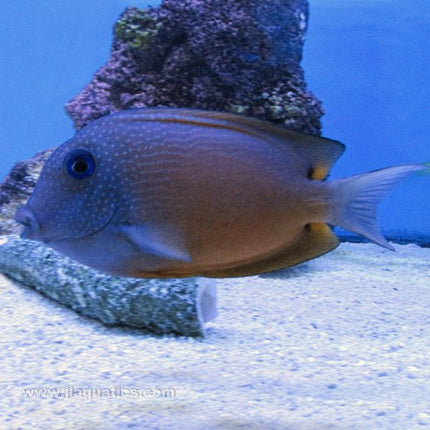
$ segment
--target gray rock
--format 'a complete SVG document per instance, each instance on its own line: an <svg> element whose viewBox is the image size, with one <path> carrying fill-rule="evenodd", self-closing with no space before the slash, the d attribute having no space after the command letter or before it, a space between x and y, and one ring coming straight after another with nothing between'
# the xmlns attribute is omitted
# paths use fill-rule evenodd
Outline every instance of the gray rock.
<svg viewBox="0 0 430 430"><path fill-rule="evenodd" d="M156 334L174 334L188 336L204 336L203 323L216 317L216 301L214 280L196 278L163 280L123 278L108 276L77 263L36 242L23 240L10 236L4 236L0 241L0 272L24 285L28 286L88 317L97 319L108 325L123 325L140 328Z"/></svg>

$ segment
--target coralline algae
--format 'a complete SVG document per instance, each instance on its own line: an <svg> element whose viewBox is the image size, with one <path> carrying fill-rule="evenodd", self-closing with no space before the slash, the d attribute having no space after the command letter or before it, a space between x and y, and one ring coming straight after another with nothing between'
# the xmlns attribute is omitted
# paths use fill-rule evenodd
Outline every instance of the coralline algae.
<svg viewBox="0 0 430 430"><path fill-rule="evenodd" d="M307 90L300 64L308 14L307 0L273 0L262 2L258 0L247 0L239 2L232 0L164 0L160 7L143 10L128 7L115 24L111 57L79 95L67 104L66 108L78 130L93 119L113 112L129 108L158 106L185 107L227 111L249 115L284 125L297 131L320 134L322 109L320 102Z"/></svg>

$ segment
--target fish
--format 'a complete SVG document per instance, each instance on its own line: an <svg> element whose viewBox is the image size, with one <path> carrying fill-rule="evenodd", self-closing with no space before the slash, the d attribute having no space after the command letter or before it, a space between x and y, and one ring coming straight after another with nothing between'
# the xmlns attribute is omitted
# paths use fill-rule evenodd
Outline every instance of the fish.
<svg viewBox="0 0 430 430"><path fill-rule="evenodd" d="M379 201L396 183L410 174L425 169L423 164L400 165L332 181L327 180L331 167L344 152L345 146L338 141L300 133L261 120L228 113L178 108L140 108L121 111L96 119L55 150L45 164L34 190L27 203L16 212L15 220L23 226L21 238L39 241L82 264L112 275L142 278L211 277L237 277L254 275L286 268L320 256L336 248L339 242L331 227L338 226L361 235L383 248L394 249L379 232L376 220L376 209Z"/></svg>

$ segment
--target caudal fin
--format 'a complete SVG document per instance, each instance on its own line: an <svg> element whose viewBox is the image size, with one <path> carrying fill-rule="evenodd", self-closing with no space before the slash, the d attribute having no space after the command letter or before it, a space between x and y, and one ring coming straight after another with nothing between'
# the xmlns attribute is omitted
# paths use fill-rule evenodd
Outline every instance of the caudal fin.
<svg viewBox="0 0 430 430"><path fill-rule="evenodd" d="M379 201L401 180L412 173L427 169L426 165L400 165L402 166L391 167L331 182L335 189L335 205L332 223L350 231L355 232L365 237L374 243L391 250L395 250L386 240L379 231L376 222L376 211Z"/></svg>

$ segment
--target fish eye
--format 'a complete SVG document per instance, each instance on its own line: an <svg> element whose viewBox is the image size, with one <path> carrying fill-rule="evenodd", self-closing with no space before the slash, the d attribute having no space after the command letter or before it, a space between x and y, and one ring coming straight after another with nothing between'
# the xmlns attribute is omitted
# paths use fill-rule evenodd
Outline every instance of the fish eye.
<svg viewBox="0 0 430 430"><path fill-rule="evenodd" d="M83 179L88 177L92 175L95 169L95 161L93 155L88 150L84 149L74 149L68 153L64 160L64 167L68 175L76 179Z"/></svg>

